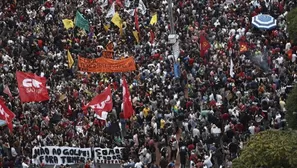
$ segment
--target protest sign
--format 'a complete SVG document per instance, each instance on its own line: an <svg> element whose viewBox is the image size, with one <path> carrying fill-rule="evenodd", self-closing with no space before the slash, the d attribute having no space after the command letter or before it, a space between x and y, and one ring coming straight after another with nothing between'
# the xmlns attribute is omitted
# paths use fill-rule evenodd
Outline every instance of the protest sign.
<svg viewBox="0 0 297 168"><path fill-rule="evenodd" d="M127 72L136 70L136 67L135 62L133 57L130 57L119 60L115 60L102 57L94 59L89 59L81 57L78 57L78 65L80 70L84 72L110 72L108 73L117 72Z"/></svg>
<svg viewBox="0 0 297 168"><path fill-rule="evenodd" d="M38 164L43 163L46 165L74 164L78 163L81 161L85 162L86 161L92 157L91 154L91 148L84 148L68 147L50 146L47 146L43 147L35 147L32 149L32 153L34 162L34 164Z"/></svg>
<svg viewBox="0 0 297 168"><path fill-rule="evenodd" d="M123 148L121 147L116 147L112 148L94 148L94 154L96 163L107 164L119 164L121 160L123 151Z"/></svg>

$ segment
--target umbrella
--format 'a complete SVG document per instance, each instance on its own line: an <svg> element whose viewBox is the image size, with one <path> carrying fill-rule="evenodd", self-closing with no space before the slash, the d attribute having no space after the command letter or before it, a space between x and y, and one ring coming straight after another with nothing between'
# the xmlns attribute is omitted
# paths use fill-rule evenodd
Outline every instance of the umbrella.
<svg viewBox="0 0 297 168"><path fill-rule="evenodd" d="M234 0L226 0L225 3L228 4L234 3Z"/></svg>
<svg viewBox="0 0 297 168"><path fill-rule="evenodd" d="M277 25L277 23L276 18L275 20L272 16L265 14L261 14L254 16L252 19L252 25L260 29L271 29L276 27Z"/></svg>
<svg viewBox="0 0 297 168"><path fill-rule="evenodd" d="M4 120L0 120L0 127L5 126L6 125L6 121Z"/></svg>

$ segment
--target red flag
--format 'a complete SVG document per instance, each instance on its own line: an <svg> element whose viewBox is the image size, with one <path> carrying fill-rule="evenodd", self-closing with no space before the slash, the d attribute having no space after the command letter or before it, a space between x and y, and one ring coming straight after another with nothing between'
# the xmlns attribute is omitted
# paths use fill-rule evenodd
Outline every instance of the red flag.
<svg viewBox="0 0 297 168"><path fill-rule="evenodd" d="M205 35L204 37L201 33L200 38L200 56L203 57L204 57L204 56L206 52L211 46L210 44L205 37Z"/></svg>
<svg viewBox="0 0 297 168"><path fill-rule="evenodd" d="M239 43L240 47L240 53L243 53L248 51L248 44L245 42L242 41Z"/></svg>
<svg viewBox="0 0 297 168"><path fill-rule="evenodd" d="M133 109L132 105L131 98L128 86L125 78L123 76L123 111L124 117L125 119L129 119L133 114Z"/></svg>
<svg viewBox="0 0 297 168"><path fill-rule="evenodd" d="M121 1L122 0L116 0L117 5L121 7L122 9L124 7Z"/></svg>
<svg viewBox="0 0 297 168"><path fill-rule="evenodd" d="M8 95L12 100L13 98L13 97L9 88L8 85L5 85L3 92L4 93Z"/></svg>
<svg viewBox="0 0 297 168"><path fill-rule="evenodd" d="M139 25L138 16L138 12L137 14L138 10L139 9L135 8L134 16L135 22L135 27L138 32L140 32Z"/></svg>
<svg viewBox="0 0 297 168"><path fill-rule="evenodd" d="M70 116L73 114L72 108L70 104L68 104L68 108L67 115Z"/></svg>
<svg viewBox="0 0 297 168"><path fill-rule="evenodd" d="M0 100L0 118L1 120L5 120L10 131L12 132L13 130L13 126L12 122L15 117L15 114L7 108L4 102Z"/></svg>
<svg viewBox="0 0 297 168"><path fill-rule="evenodd" d="M19 93L21 101L22 102L35 102L49 100L49 97L48 92L46 86L46 81L47 81L45 77L41 77L36 75L36 74L31 73L27 73L18 71L17 73L16 71L16 76L18 84Z"/></svg>
<svg viewBox="0 0 297 168"><path fill-rule="evenodd" d="M152 45L154 43L155 35L152 29L150 31L150 39L149 40Z"/></svg>
<svg viewBox="0 0 297 168"><path fill-rule="evenodd" d="M101 117L102 112L107 112L112 110L113 106L111 91L110 86L108 86L108 88L103 91L105 92L103 92L92 99L93 100L83 107L83 109L85 109L89 107L95 110L96 114L100 115Z"/></svg>

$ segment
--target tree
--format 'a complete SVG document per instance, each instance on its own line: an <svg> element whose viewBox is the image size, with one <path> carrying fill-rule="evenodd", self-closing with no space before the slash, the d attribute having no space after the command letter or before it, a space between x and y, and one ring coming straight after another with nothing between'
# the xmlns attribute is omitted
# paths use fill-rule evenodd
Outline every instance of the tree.
<svg viewBox="0 0 297 168"><path fill-rule="evenodd" d="M287 14L286 18L288 25L288 30L291 41L292 39L294 43L297 43L297 35L296 37L297 29L297 8L296 8L292 10Z"/></svg>
<svg viewBox="0 0 297 168"><path fill-rule="evenodd" d="M243 149L240 156L233 161L232 168L296 168L297 166L297 135L295 131L287 131L267 130L269 131L264 131L251 137L248 141L246 145Z"/></svg>
<svg viewBox="0 0 297 168"><path fill-rule="evenodd" d="M292 90L290 94L289 94L287 99L286 102L286 120L288 124L288 127L293 129L296 130L297 130L297 105L296 107L297 99L297 86L295 86Z"/></svg>

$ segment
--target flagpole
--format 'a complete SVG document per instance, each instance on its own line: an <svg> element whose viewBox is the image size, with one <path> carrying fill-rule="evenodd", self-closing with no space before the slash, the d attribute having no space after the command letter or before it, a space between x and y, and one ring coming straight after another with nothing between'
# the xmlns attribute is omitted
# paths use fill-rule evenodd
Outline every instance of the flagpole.
<svg viewBox="0 0 297 168"><path fill-rule="evenodd" d="M170 32L171 34L175 34L174 21L172 7L172 0L168 0L169 6L168 10L169 8L169 12L170 26Z"/></svg>
<svg viewBox="0 0 297 168"><path fill-rule="evenodd" d="M169 44L172 44L171 51L172 49L172 54L174 59L173 64L174 64L178 63L178 59L180 51L179 43L178 39L178 35L175 33L175 29L174 22L173 12L172 8L173 8L172 4L173 4L172 0L168 0L168 10L169 14L170 28L170 34L168 38L169 42ZM177 78L176 80L178 80ZM174 68L174 65L173 66Z"/></svg>

